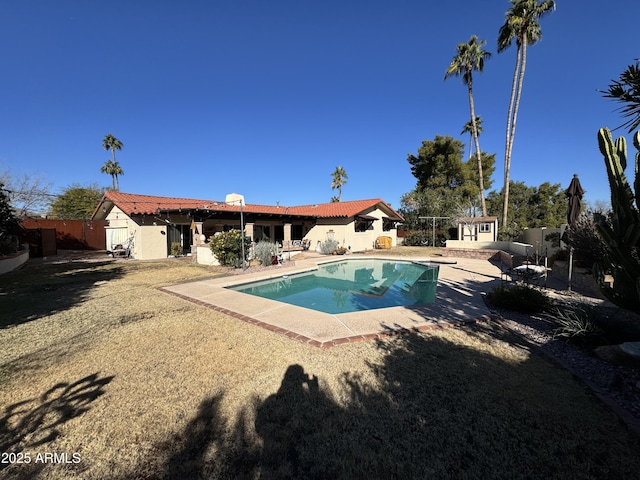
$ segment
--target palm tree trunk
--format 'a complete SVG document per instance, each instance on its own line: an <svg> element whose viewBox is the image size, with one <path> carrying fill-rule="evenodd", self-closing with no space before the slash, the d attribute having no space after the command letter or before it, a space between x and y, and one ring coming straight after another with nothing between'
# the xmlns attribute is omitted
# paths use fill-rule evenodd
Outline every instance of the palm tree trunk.
<svg viewBox="0 0 640 480"><path fill-rule="evenodd" d="M503 203L501 227L506 230L507 221L509 194L510 171L512 140L513 140L512 131L513 113L515 109L515 101L518 84L519 74L521 66L521 51L520 46L518 46L511 91L508 113L506 135L504 170Z"/></svg>
<svg viewBox="0 0 640 480"><path fill-rule="evenodd" d="M522 47L521 64L519 74L518 85L516 99L514 108L510 142L509 147L510 155L510 159L513 145L513 141L515 136L516 127L519 105L522 91L526 65L527 43L526 33L523 39Z"/></svg>
<svg viewBox="0 0 640 480"><path fill-rule="evenodd" d="M470 81L468 84L468 89L470 109L472 125L472 129L475 145L475 151L477 160L479 177L479 186L481 201L482 215L483 217L487 215L483 177L483 170L481 160L481 153L479 143L474 103L472 92L472 85Z"/></svg>
<svg viewBox="0 0 640 480"><path fill-rule="evenodd" d="M115 191L119 191L119 185L118 176L116 172L113 176L114 178L114 182L113 187ZM111 149L114 166L115 169L116 161L115 148L113 145Z"/></svg>
<svg viewBox="0 0 640 480"><path fill-rule="evenodd" d="M513 110L513 114L511 126L511 130L508 148L509 148L509 171L510 169L511 159L513 144L516 128L517 118L523 83L526 65L527 36L525 32L522 42L520 60L520 66L518 76L518 83L516 93L516 97ZM506 194L504 198L504 209L503 218L506 223L506 214L508 202L508 184L507 186Z"/></svg>

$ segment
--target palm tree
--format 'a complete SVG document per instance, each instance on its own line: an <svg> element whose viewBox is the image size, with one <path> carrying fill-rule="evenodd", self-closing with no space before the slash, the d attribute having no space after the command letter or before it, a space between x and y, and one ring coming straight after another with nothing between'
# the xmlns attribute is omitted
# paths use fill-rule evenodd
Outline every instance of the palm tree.
<svg viewBox="0 0 640 480"><path fill-rule="evenodd" d="M628 127L629 134L640 126L640 59L636 59L636 64L629 65L625 71L621 73L618 80L614 80L609 86L608 90L600 92L607 98L610 98L617 101L623 105L619 109L623 117L630 118L626 122L616 128Z"/></svg>
<svg viewBox="0 0 640 480"><path fill-rule="evenodd" d="M124 172L119 163L116 161L117 162L113 162L112 167L113 174L115 178L115 187L116 191L119 191L119 181L118 176L120 175L124 175Z"/></svg>
<svg viewBox="0 0 640 480"><path fill-rule="evenodd" d="M479 186L481 201L482 213L483 217L487 215L481 157L478 137L479 135L476 119L472 88L473 82L473 71L481 72L483 71L485 59L490 58L491 54L482 48L486 42L485 40L478 40L477 36L473 35L468 42L458 44L456 48L458 53L452 60L450 66L447 68L444 79L454 76L461 76L464 84L467 86L468 92L470 111L470 119L475 146L479 177Z"/></svg>
<svg viewBox="0 0 640 480"><path fill-rule="evenodd" d="M341 194L342 186L347 183L348 176L345 170L341 166L337 166L335 170L331 175L332 177L332 181L331 186L332 190L337 189L338 191L338 196L333 198L338 202L341 201Z"/></svg>
<svg viewBox="0 0 640 480"><path fill-rule="evenodd" d="M469 159L473 156L472 152L473 148L473 123L470 119L464 126L461 134L470 134L469 153ZM483 132L482 122L482 118L480 116L476 116L475 119L478 136Z"/></svg>
<svg viewBox="0 0 640 480"><path fill-rule="evenodd" d="M105 173L110 175L112 179L112 190L116 191L115 180L115 176L113 170L113 163L111 159L108 159L105 163L101 168L101 173Z"/></svg>
<svg viewBox="0 0 640 480"><path fill-rule="evenodd" d="M509 182L512 150L516 127L516 123L522 88L526 65L527 46L535 44L541 39L542 35L539 19L555 9L555 2L551 0L510 0L512 6L506 11L505 22L499 31L498 44L498 54L510 46L515 38L517 47L516 60L509 104L506 132L506 138L504 172L502 227L506 226L509 195Z"/></svg>
<svg viewBox="0 0 640 480"><path fill-rule="evenodd" d="M112 160L108 162L102 167L101 172L110 174L112 177L113 190L119 190L118 175L124 175L124 172L116 160L115 150L121 150L123 146L123 143L110 133L103 138L103 148L106 150L111 150L112 154Z"/></svg>

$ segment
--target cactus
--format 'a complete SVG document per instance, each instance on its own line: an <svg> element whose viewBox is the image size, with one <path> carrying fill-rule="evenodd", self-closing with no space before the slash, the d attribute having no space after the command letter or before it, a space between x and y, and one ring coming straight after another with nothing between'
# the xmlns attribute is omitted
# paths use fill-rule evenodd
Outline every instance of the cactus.
<svg viewBox="0 0 640 480"><path fill-rule="evenodd" d="M625 137L620 137L614 143L610 130L603 128L598 131L599 148L604 158L611 191L611 206L612 210L610 219L600 214L595 215L596 226L606 246L606 252L601 260L594 265L594 275L600 286L602 293L615 304L640 313L640 173L640 152L635 155L635 177L633 191L624 173L627 166L627 147ZM640 132L636 132L633 142L636 149L640 150ZM613 287L604 282L607 272L613 276Z"/></svg>

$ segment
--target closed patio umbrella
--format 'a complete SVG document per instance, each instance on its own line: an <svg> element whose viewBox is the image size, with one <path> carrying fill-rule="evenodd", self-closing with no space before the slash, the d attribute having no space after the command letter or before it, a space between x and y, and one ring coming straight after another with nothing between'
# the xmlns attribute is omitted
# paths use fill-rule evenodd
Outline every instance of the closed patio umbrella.
<svg viewBox="0 0 640 480"><path fill-rule="evenodd" d="M574 174L569 186L565 192L565 196L568 198L567 220L570 230L576 222L580 214L582 205L582 198L585 192L581 185L577 174ZM571 291L572 264L573 262L573 246L570 246L570 250L568 270L568 280L567 289Z"/></svg>
<svg viewBox="0 0 640 480"><path fill-rule="evenodd" d="M577 174L574 174L569 186L565 192L565 194L568 199L567 222L570 227L576 222L581 212L582 198L585 193L581 185Z"/></svg>

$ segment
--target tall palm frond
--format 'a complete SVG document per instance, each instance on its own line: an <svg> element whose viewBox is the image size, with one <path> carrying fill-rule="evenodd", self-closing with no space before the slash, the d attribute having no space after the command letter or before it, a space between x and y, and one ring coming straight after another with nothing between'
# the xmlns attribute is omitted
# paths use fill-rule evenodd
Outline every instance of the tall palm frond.
<svg viewBox="0 0 640 480"><path fill-rule="evenodd" d="M613 80L607 91L601 91L606 98L614 99L623 104L618 110L621 112L622 116L630 119L619 126L615 129L626 127L630 133L640 126L640 60L636 60L636 65L629 65L625 71L620 76L618 80Z"/></svg>

